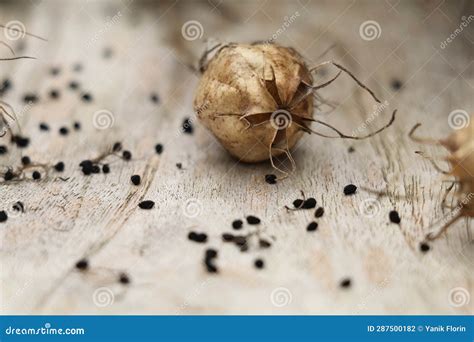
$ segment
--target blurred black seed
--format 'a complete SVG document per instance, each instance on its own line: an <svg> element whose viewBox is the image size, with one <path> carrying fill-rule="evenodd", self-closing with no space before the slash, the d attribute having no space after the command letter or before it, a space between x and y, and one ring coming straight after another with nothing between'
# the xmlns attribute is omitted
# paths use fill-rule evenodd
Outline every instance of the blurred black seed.
<svg viewBox="0 0 474 342"><path fill-rule="evenodd" d="M248 224L255 225L260 224L261 220L258 218L254 216L250 215L246 218Z"/></svg>
<svg viewBox="0 0 474 342"><path fill-rule="evenodd" d="M155 203L153 201L149 200L145 200L145 201L140 202L138 206L140 207L138 208L149 210L147 209L152 209L154 207Z"/></svg>
<svg viewBox="0 0 474 342"><path fill-rule="evenodd" d="M84 271L88 269L89 265L88 260L86 259L82 259L78 261L75 266L78 270Z"/></svg>
<svg viewBox="0 0 474 342"><path fill-rule="evenodd" d="M54 167L55 171L60 172L64 171L65 167L65 164L63 162L59 162L54 165Z"/></svg>
<svg viewBox="0 0 474 342"><path fill-rule="evenodd" d="M122 155L123 159L127 161L131 159L132 157L132 155L130 151L124 150L126 151L123 151Z"/></svg>
<svg viewBox="0 0 474 342"><path fill-rule="evenodd" d="M89 93L84 93L81 95L81 99L85 102L91 102L93 99L91 94Z"/></svg>
<svg viewBox="0 0 474 342"><path fill-rule="evenodd" d="M293 201L293 206L296 208L301 208L304 202L302 199L297 199Z"/></svg>
<svg viewBox="0 0 474 342"><path fill-rule="evenodd" d="M156 93L152 93L150 96L151 101L156 104L160 103L159 102L159 98L157 94Z"/></svg>
<svg viewBox="0 0 474 342"><path fill-rule="evenodd" d="M4 177L3 175L5 181L9 181L15 178L15 176L14 174L11 170L7 170L4 175Z"/></svg>
<svg viewBox="0 0 474 342"><path fill-rule="evenodd" d="M218 271L217 267L213 263L218 254L216 250L211 248L205 251L204 263L208 272L211 273L218 273Z"/></svg>
<svg viewBox="0 0 474 342"><path fill-rule="evenodd" d="M398 79L393 79L391 82L391 88L396 91L401 89L403 85L402 86L402 82Z"/></svg>
<svg viewBox="0 0 474 342"><path fill-rule="evenodd" d="M69 129L66 127L62 127L59 129L59 133L64 136L68 134L69 133Z"/></svg>
<svg viewBox="0 0 474 342"><path fill-rule="evenodd" d="M32 174L32 178L35 180L37 180L41 179L41 175L40 172L36 171L35 170Z"/></svg>
<svg viewBox="0 0 474 342"><path fill-rule="evenodd" d="M96 174L100 173L100 169L101 170L99 166L100 165L93 165L91 170L93 174L94 173Z"/></svg>
<svg viewBox="0 0 474 342"><path fill-rule="evenodd" d="M309 198L305 200L302 206L303 209L312 209L316 207L317 202L315 198Z"/></svg>
<svg viewBox="0 0 474 342"><path fill-rule="evenodd" d="M138 175L132 175L131 178L131 182L135 185L139 185L141 181L141 177Z"/></svg>
<svg viewBox="0 0 474 342"><path fill-rule="evenodd" d="M232 221L232 225L233 229L237 230L241 229L243 225L243 221L239 219Z"/></svg>
<svg viewBox="0 0 474 342"><path fill-rule="evenodd" d="M343 191L346 196L349 195L355 194L357 190L357 186L353 185L354 184L350 184L345 186Z"/></svg>
<svg viewBox="0 0 474 342"><path fill-rule="evenodd" d="M2 210L1 212L0 210L0 223L3 222L7 221L8 217L8 216L6 212Z"/></svg>
<svg viewBox="0 0 474 342"><path fill-rule="evenodd" d="M351 146L351 147L348 148L348 153L352 153L355 152L355 148Z"/></svg>
<svg viewBox="0 0 474 342"><path fill-rule="evenodd" d="M161 154L163 151L163 145L161 144L156 144L155 147L155 151L157 154Z"/></svg>
<svg viewBox="0 0 474 342"><path fill-rule="evenodd" d="M324 214L324 208L322 207L318 207L320 208L316 209L315 213L315 217L318 218L322 217Z"/></svg>
<svg viewBox="0 0 474 342"><path fill-rule="evenodd" d="M222 240L225 242L230 242L234 241L234 235L229 233L223 233L222 236Z"/></svg>
<svg viewBox="0 0 474 342"><path fill-rule="evenodd" d="M424 243L420 243L420 250L424 253L428 252L430 250L430 246L427 243L423 242Z"/></svg>
<svg viewBox="0 0 474 342"><path fill-rule="evenodd" d="M192 241L200 243L204 243L207 242L208 237L207 234L203 233L191 232L188 235L188 239Z"/></svg>
<svg viewBox="0 0 474 342"><path fill-rule="evenodd" d="M82 71L83 67L82 64L78 63L76 63L75 65L74 63L73 70L73 71L78 72Z"/></svg>
<svg viewBox="0 0 474 342"><path fill-rule="evenodd" d="M259 239L259 246L262 248L269 248L271 247L271 243L264 239Z"/></svg>
<svg viewBox="0 0 474 342"><path fill-rule="evenodd" d="M265 176L265 181L269 184L275 184L277 183L277 179L276 175L272 174L268 174L266 175Z"/></svg>
<svg viewBox="0 0 474 342"><path fill-rule="evenodd" d="M111 58L113 54L113 50L109 47L108 47L104 48L104 49L102 54L103 58L107 59Z"/></svg>
<svg viewBox="0 0 474 342"><path fill-rule="evenodd" d="M176 163L176 167L181 170L182 168L182 163Z"/></svg>
<svg viewBox="0 0 474 342"><path fill-rule="evenodd" d="M209 259L209 258L213 258L217 257L218 253L217 250L213 249L214 248L210 248L205 251L205 257Z"/></svg>
<svg viewBox="0 0 474 342"><path fill-rule="evenodd" d="M85 175L89 175L92 173L93 169L93 163L89 160L84 160L79 164L82 169L83 174Z"/></svg>
<svg viewBox="0 0 474 342"><path fill-rule="evenodd" d="M257 269L261 269L264 268L264 261L261 259L257 259L256 261L255 259L254 265Z"/></svg>
<svg viewBox="0 0 474 342"><path fill-rule="evenodd" d="M25 148L28 146L30 142L29 138L18 135L14 135L13 137L12 135L11 141L16 144L19 148Z"/></svg>
<svg viewBox="0 0 474 342"><path fill-rule="evenodd" d="M389 218L392 223L399 224L401 221L401 219L397 211L393 210L389 212Z"/></svg>
<svg viewBox="0 0 474 342"><path fill-rule="evenodd" d="M124 285L126 285L130 283L130 279L128 275L124 273L121 273L119 276L119 282Z"/></svg>
<svg viewBox="0 0 474 342"><path fill-rule="evenodd" d="M45 131L49 131L49 125L48 125L45 123L40 123L39 126L40 130Z"/></svg>
<svg viewBox="0 0 474 342"><path fill-rule="evenodd" d="M351 279L349 278L345 278L340 281L340 287L343 288L349 288L351 285Z"/></svg>
<svg viewBox="0 0 474 342"><path fill-rule="evenodd" d="M69 86L70 89L75 90L79 88L79 83L76 81L71 81L68 86Z"/></svg>
<svg viewBox="0 0 474 342"><path fill-rule="evenodd" d="M81 129L81 125L79 121L78 123L77 121L73 123L73 126L76 131Z"/></svg>
<svg viewBox="0 0 474 342"><path fill-rule="evenodd" d="M187 134L192 134L193 132L193 128L191 120L189 118L185 118L183 122L182 127L183 132Z"/></svg>
<svg viewBox="0 0 474 342"><path fill-rule="evenodd" d="M27 93L29 94L25 94L23 98L23 101L28 104L29 103L36 103L39 99L37 95L32 93Z"/></svg>
<svg viewBox="0 0 474 342"><path fill-rule="evenodd" d="M7 146L3 145L0 145L0 155L6 154L8 151L8 150Z"/></svg>
<svg viewBox="0 0 474 342"><path fill-rule="evenodd" d="M24 213L24 205L21 201L17 201L16 203L12 205L12 208L16 211Z"/></svg>
<svg viewBox="0 0 474 342"><path fill-rule="evenodd" d="M318 227L318 223L313 221L314 222L309 223L309 225L308 225L306 230L309 231L316 231Z"/></svg>
<svg viewBox="0 0 474 342"><path fill-rule="evenodd" d="M58 90L54 89L50 91L49 94L50 98L54 99L58 99L60 96L60 94Z"/></svg>
<svg viewBox="0 0 474 342"><path fill-rule="evenodd" d="M108 164L104 164L102 167L102 171L104 174L108 174L110 172L110 168Z"/></svg>
<svg viewBox="0 0 474 342"><path fill-rule="evenodd" d="M237 246L241 247L247 245L247 237L242 235L238 235L233 237L233 241Z"/></svg>
<svg viewBox="0 0 474 342"><path fill-rule="evenodd" d="M0 86L0 96L6 93L11 87L11 81L8 79L4 79L1 85Z"/></svg>
<svg viewBox="0 0 474 342"><path fill-rule="evenodd" d="M50 73L52 76L56 76L60 74L60 68L58 67L53 67L50 69Z"/></svg>
<svg viewBox="0 0 474 342"><path fill-rule="evenodd" d="M112 150L115 152L118 152L122 150L122 144L119 142L115 142L117 143L114 143Z"/></svg>
<svg viewBox="0 0 474 342"><path fill-rule="evenodd" d="M31 164L31 159L27 156L23 156L21 159L21 163L26 166L27 165Z"/></svg>

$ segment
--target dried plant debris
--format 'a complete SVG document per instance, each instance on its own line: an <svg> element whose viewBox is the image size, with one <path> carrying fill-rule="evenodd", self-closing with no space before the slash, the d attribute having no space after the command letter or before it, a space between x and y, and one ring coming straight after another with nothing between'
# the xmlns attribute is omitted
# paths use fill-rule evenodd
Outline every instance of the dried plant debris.
<svg viewBox="0 0 474 342"><path fill-rule="evenodd" d="M425 240L434 240L438 238L451 226L462 217L466 217L468 220L474 216L474 203L473 199L474 195L474 124L468 120L463 127L458 127L458 129L445 139L438 139L421 138L415 135L416 130L422 125L417 123L409 133L409 137L416 142L441 146L448 150L449 155L442 159L449 163L452 168L448 171L442 170L436 163L434 159L419 152L417 153L422 155L429 160L438 171L449 177L454 177L453 183L456 185L455 205L451 207L451 211L447 217L443 219L442 224L440 228L427 234ZM425 252L430 249L423 245L419 248ZM450 189L454 187L453 184L446 193L443 203L448 195Z"/></svg>
<svg viewBox="0 0 474 342"><path fill-rule="evenodd" d="M313 118L313 102L318 90L331 84L344 72L352 78L358 86L368 92L377 103L381 103L373 92L344 67L337 63L330 61L322 63L312 68L308 67L299 53L293 49L274 44L258 43L249 45L232 43L214 46L212 55L207 51L201 59L200 69L203 73L195 95L194 109L198 117L215 136L228 152L243 162L251 163L269 160L274 168L286 176L297 167L289 151L306 132L329 138L364 139L379 133L391 125L395 118L396 110L388 123L374 132L360 137L345 134L324 122ZM328 81L315 85L312 73L329 64L339 70L337 75ZM286 155L291 163L293 169L289 172L276 166L273 159L280 155ZM337 136L329 136L311 128L312 123L319 124L334 131Z"/></svg>
<svg viewBox="0 0 474 342"><path fill-rule="evenodd" d="M101 154L97 157L93 159L87 159L82 161L79 165L84 175L88 175L100 173L102 167L103 173L109 173L110 169L109 164L105 162L106 159L113 156L122 160L127 161L131 160L132 156L130 151L125 150L120 154L123 148L121 142L117 142L113 144L112 148L110 148L105 152Z"/></svg>
<svg viewBox="0 0 474 342"><path fill-rule="evenodd" d="M0 177L3 178L3 182L7 183L14 182L18 182L32 179L36 181L49 178L52 171L58 172L62 172L64 169L64 164L58 164L52 165L44 163L40 163L32 161L28 156L23 156L21 159L21 165L16 167L8 166L4 167L4 171L0 171Z"/></svg>

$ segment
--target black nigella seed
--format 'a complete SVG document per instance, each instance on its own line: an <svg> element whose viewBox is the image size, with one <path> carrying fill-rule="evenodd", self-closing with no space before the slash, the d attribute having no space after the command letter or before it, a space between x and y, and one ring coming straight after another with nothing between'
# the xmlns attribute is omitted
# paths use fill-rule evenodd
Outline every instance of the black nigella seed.
<svg viewBox="0 0 474 342"><path fill-rule="evenodd" d="M304 202L302 199L297 199L293 201L293 206L296 208L301 208Z"/></svg>
<svg viewBox="0 0 474 342"><path fill-rule="evenodd" d="M37 171L34 171L32 174L32 178L35 180L37 180L41 179L41 173Z"/></svg>
<svg viewBox="0 0 474 342"><path fill-rule="evenodd" d="M400 90L402 87L402 82L398 79L393 79L391 82L391 86L393 90Z"/></svg>
<svg viewBox="0 0 474 342"><path fill-rule="evenodd" d="M271 247L271 243L264 239L260 239L259 242L260 249L261 248L269 248Z"/></svg>
<svg viewBox="0 0 474 342"><path fill-rule="evenodd" d="M28 104L29 103L35 103L39 100L37 95L30 93L29 94L25 94L23 98L23 101Z"/></svg>
<svg viewBox="0 0 474 342"><path fill-rule="evenodd" d="M69 129L66 127L62 127L59 129L59 133L64 136L68 134L69 133Z"/></svg>
<svg viewBox="0 0 474 342"><path fill-rule="evenodd" d="M28 146L30 142L29 138L18 135L14 135L13 137L12 135L11 141L16 144L19 148L25 148Z"/></svg>
<svg viewBox="0 0 474 342"><path fill-rule="evenodd" d="M355 152L355 148L351 146L348 148L348 153L352 153Z"/></svg>
<svg viewBox="0 0 474 342"><path fill-rule="evenodd" d="M187 134L192 134L193 132L193 128L191 120L189 118L185 118L183 122L182 127L183 132Z"/></svg>
<svg viewBox="0 0 474 342"><path fill-rule="evenodd" d="M79 83L75 81L71 81L69 84L69 88L73 90L75 90L79 88Z"/></svg>
<svg viewBox="0 0 474 342"><path fill-rule="evenodd" d="M319 218L323 216L324 214L324 208L322 207L320 207L316 209L315 214L315 218Z"/></svg>
<svg viewBox="0 0 474 342"><path fill-rule="evenodd" d="M15 178L15 176L14 174L11 170L7 170L4 175L4 177L3 175L5 181L9 181Z"/></svg>
<svg viewBox="0 0 474 342"><path fill-rule="evenodd" d="M132 175L131 178L131 182L135 185L139 185L141 181L141 177L138 175Z"/></svg>
<svg viewBox="0 0 474 342"><path fill-rule="evenodd" d="M118 152L122 150L122 144L120 142L116 142L115 144L114 142L113 149L112 147L113 152Z"/></svg>
<svg viewBox="0 0 474 342"><path fill-rule="evenodd" d="M99 166L100 165L93 165L91 170L93 174L94 173L96 174L100 173L100 169L101 170Z"/></svg>
<svg viewBox="0 0 474 342"><path fill-rule="evenodd" d="M31 164L31 159L27 156L23 156L21 159L21 163L26 166L27 165Z"/></svg>
<svg viewBox="0 0 474 342"><path fill-rule="evenodd" d="M340 285L341 288L349 288L351 285L351 279L349 278L345 278L341 280Z"/></svg>
<svg viewBox="0 0 474 342"><path fill-rule="evenodd" d="M65 167L65 164L63 162L59 162L54 165L54 167L55 171L60 172L64 171Z"/></svg>
<svg viewBox="0 0 474 342"><path fill-rule="evenodd" d="M81 99L85 102L91 102L93 99L91 94L89 93L84 93L81 95Z"/></svg>
<svg viewBox="0 0 474 342"><path fill-rule="evenodd" d="M12 207L15 211L24 213L24 205L21 201L17 201L16 203L12 205Z"/></svg>
<svg viewBox="0 0 474 342"><path fill-rule="evenodd" d="M427 243L423 242L424 243L420 243L420 250L424 253L428 252L430 250L430 246Z"/></svg>
<svg viewBox="0 0 474 342"><path fill-rule="evenodd" d="M81 129L81 125L79 121L78 123L77 121L73 123L73 126L76 131Z"/></svg>
<svg viewBox="0 0 474 342"><path fill-rule="evenodd" d="M50 73L52 76L56 76L60 74L60 68L58 67L53 67L50 69Z"/></svg>
<svg viewBox="0 0 474 342"><path fill-rule="evenodd" d="M130 151L124 150L126 151L123 151L122 155L123 159L127 161L131 159L132 157L132 155Z"/></svg>
<svg viewBox="0 0 474 342"><path fill-rule="evenodd" d="M257 269L261 269L264 268L264 261L261 259L257 259L256 261L255 259L254 265Z"/></svg>
<svg viewBox="0 0 474 342"><path fill-rule="evenodd" d="M247 238L246 236L238 235L236 236L234 236L233 241L237 246L242 247L247 245Z"/></svg>
<svg viewBox="0 0 474 342"><path fill-rule="evenodd" d="M389 218L392 223L399 224L401 221L401 219L397 211L393 210L389 212Z"/></svg>
<svg viewBox="0 0 474 342"><path fill-rule="evenodd" d="M7 221L8 217L8 216L6 212L2 210L1 212L0 210L0 223L3 222Z"/></svg>
<svg viewBox="0 0 474 342"><path fill-rule="evenodd" d="M45 131L49 131L49 125L48 125L45 123L40 123L39 126L40 130Z"/></svg>
<svg viewBox="0 0 474 342"><path fill-rule="evenodd" d="M316 199L312 198L309 198L305 200L302 206L303 209L311 209L315 208L317 203Z"/></svg>
<svg viewBox="0 0 474 342"><path fill-rule="evenodd" d="M265 181L269 184L275 184L277 183L277 179L276 175L272 174L268 174L266 175L265 176Z"/></svg>
<svg viewBox="0 0 474 342"><path fill-rule="evenodd" d="M11 81L8 79L4 79L0 87L0 95L2 95L6 93L11 87Z"/></svg>
<svg viewBox="0 0 474 342"><path fill-rule="evenodd" d="M258 218L254 216L250 215L246 218L248 224L255 225L260 224L261 220Z"/></svg>
<svg viewBox="0 0 474 342"><path fill-rule="evenodd" d="M7 146L3 145L0 145L0 155L6 154L8 151L8 150Z"/></svg>
<svg viewBox="0 0 474 342"><path fill-rule="evenodd" d="M73 70L73 71L78 72L82 71L83 67L82 64L78 63L76 63L75 65L74 63Z"/></svg>
<svg viewBox="0 0 474 342"><path fill-rule="evenodd" d="M106 59L110 58L110 56L111 58L113 54L113 50L109 47L105 47L107 48L104 48L103 53L103 57Z"/></svg>
<svg viewBox="0 0 474 342"><path fill-rule="evenodd" d="M218 269L217 268L213 263L214 259L216 258L218 254L216 250L211 248L205 251L204 263L208 272L211 273L218 273Z"/></svg>
<svg viewBox="0 0 474 342"><path fill-rule="evenodd" d="M355 194L357 190L357 186L353 185L354 184L350 184L345 186L343 191L346 196Z"/></svg>
<svg viewBox="0 0 474 342"><path fill-rule="evenodd" d="M119 276L119 282L124 285L126 285L130 283L130 279L128 275L124 273L121 273Z"/></svg>
<svg viewBox="0 0 474 342"><path fill-rule="evenodd" d="M85 175L89 175L92 173L94 164L89 160L83 160L79 165L82 169L83 174Z"/></svg>
<svg viewBox="0 0 474 342"><path fill-rule="evenodd" d="M176 167L181 170L182 168L182 163L176 163Z"/></svg>
<svg viewBox="0 0 474 342"><path fill-rule="evenodd" d="M214 248L210 248L205 251L205 258L207 259L211 259L216 258L218 254L217 250L213 249Z"/></svg>
<svg viewBox="0 0 474 342"><path fill-rule="evenodd" d="M243 225L243 221L239 219L232 221L232 225L233 229L237 230L241 229Z"/></svg>
<svg viewBox="0 0 474 342"><path fill-rule="evenodd" d="M318 223L313 221L314 222L309 223L309 225L308 225L306 230L309 231L316 231L318 227Z"/></svg>
<svg viewBox="0 0 474 342"><path fill-rule="evenodd" d="M155 151L157 154L161 154L163 151L163 145L161 144L156 144L155 147Z"/></svg>
<svg viewBox="0 0 474 342"><path fill-rule="evenodd" d="M108 164L104 164L102 167L102 171L105 175L106 174L110 173L110 168Z"/></svg>
<svg viewBox="0 0 474 342"><path fill-rule="evenodd" d="M87 270L89 266L89 263L87 259L82 259L78 261L75 266L76 268L77 269L83 271Z"/></svg>
<svg viewBox="0 0 474 342"><path fill-rule="evenodd" d="M157 94L156 93L152 93L150 96L151 101L156 104L160 103L159 102L159 98Z"/></svg>
<svg viewBox="0 0 474 342"><path fill-rule="evenodd" d="M60 94L58 90L54 89L50 91L49 94L50 98L54 99L58 99L60 96Z"/></svg>
<svg viewBox="0 0 474 342"><path fill-rule="evenodd" d="M148 210L153 208L155 204L153 201L149 200L145 200L145 201L140 202L138 206L139 206L139 208Z"/></svg>
<svg viewBox="0 0 474 342"><path fill-rule="evenodd" d="M203 233L191 232L188 235L188 239L195 242L199 243L203 243L207 242L208 237L207 234Z"/></svg>
<svg viewBox="0 0 474 342"><path fill-rule="evenodd" d="M234 235L230 233L223 233L222 236L222 240L225 242L233 242L234 240Z"/></svg>

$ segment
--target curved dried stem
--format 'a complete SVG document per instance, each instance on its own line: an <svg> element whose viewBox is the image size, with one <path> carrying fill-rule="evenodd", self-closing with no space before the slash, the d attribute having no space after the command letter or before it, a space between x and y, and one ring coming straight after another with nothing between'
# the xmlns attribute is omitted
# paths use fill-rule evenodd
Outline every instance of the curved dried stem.
<svg viewBox="0 0 474 342"><path fill-rule="evenodd" d="M432 241L437 239L438 238L451 226L459 219L463 216L463 214L461 210L460 212L453 216L448 222L444 224L441 228L434 232L430 232L426 235L425 239L428 241Z"/></svg>
<svg viewBox="0 0 474 342"><path fill-rule="evenodd" d="M0 44L6 47L7 47L14 57L16 55L13 49L10 45L3 41L0 41Z"/></svg>
<svg viewBox="0 0 474 342"><path fill-rule="evenodd" d="M44 41L48 41L48 40L40 36L33 34L29 33L25 31L10 27L0 24L0 28L3 28L7 30L16 32L24 34L28 36L30 36L38 39Z"/></svg>
<svg viewBox="0 0 474 342"><path fill-rule="evenodd" d="M414 125L414 126L410 131L408 135L409 138L414 141L420 143L425 144L440 145L440 140L428 138L423 138L415 136L415 132L421 125L421 123L418 123Z"/></svg>
<svg viewBox="0 0 474 342"><path fill-rule="evenodd" d="M436 163L434 159L430 156L425 155L425 153L421 151L415 151L415 153L430 161L433 167L439 172L446 175L448 175L451 173L448 171L446 171L440 168Z"/></svg>
<svg viewBox="0 0 474 342"><path fill-rule="evenodd" d="M19 57L4 58L0 58L0 61L9 61L23 59L36 59L35 57L27 56L17 56Z"/></svg>

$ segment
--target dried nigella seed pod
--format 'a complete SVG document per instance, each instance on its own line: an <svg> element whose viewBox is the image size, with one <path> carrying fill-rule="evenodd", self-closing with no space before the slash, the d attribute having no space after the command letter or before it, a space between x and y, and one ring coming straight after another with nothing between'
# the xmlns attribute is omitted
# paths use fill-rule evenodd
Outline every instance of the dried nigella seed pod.
<svg viewBox="0 0 474 342"><path fill-rule="evenodd" d="M330 84L343 72L349 74L359 85L370 93L379 104L380 102L370 90L360 82L345 68L334 62L325 62L313 68L308 68L301 55L293 49L269 43L241 44L218 44L201 58L200 70L203 74L195 95L194 108L198 117L226 149L231 154L241 161L250 163L270 160L274 168L287 175L286 171L276 168L272 158L285 153L295 169L295 164L289 151L302 136L304 132L326 136L309 128L312 122L318 123L330 128L337 133L339 138L362 139L376 134L390 125L394 121L395 111L390 123L381 129L364 137L347 136L331 126L313 118L313 96L317 90ZM314 86L312 72L329 63L339 69L339 73L327 82ZM209 59L210 51L215 54Z"/></svg>
<svg viewBox="0 0 474 342"><path fill-rule="evenodd" d="M450 154L445 159L451 164L451 171L444 171L437 166L432 158L426 156L432 163L438 171L450 176L454 176L456 180L453 185L458 184L456 196L457 201L444 225L435 232L431 232L426 236L427 240L433 240L439 237L453 224L461 217L474 217L474 124L471 122L464 127L452 133L448 138L439 140L416 137L414 134L416 130L421 124L415 125L409 135L414 141L422 143L440 145L446 148ZM444 203L449 191L452 187L451 186L445 196Z"/></svg>

